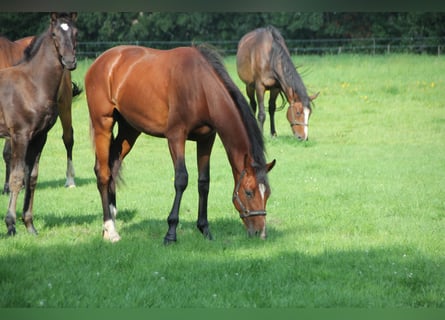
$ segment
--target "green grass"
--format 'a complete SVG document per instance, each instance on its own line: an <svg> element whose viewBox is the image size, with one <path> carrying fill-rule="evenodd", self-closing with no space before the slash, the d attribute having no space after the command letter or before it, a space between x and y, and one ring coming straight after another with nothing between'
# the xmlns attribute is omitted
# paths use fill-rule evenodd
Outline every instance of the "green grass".
<svg viewBox="0 0 445 320"><path fill-rule="evenodd" d="M51 131L42 156L34 209L38 237L27 234L23 225L18 223L16 237L8 238L3 231L0 237L0 307L367 307L445 307L445 81L443 77L444 57L407 55L371 56L340 55L294 57L310 93L320 92L310 122L309 141L300 143L293 138L283 110L276 115L278 138L266 136L267 160L277 159L277 165L269 174L272 191L268 204L268 240L248 238L231 201L234 180L222 144L217 140L212 156L211 186L209 200L209 221L215 240L206 242L196 228L197 191L194 143L187 143L187 163L190 179L182 202L177 244L165 247L162 243L167 227L166 219L173 200L173 169L165 139L141 136L125 162L123 170L124 183L118 187L118 210L117 227L122 237L119 243L111 244L101 239L102 213L93 170L94 158L89 133L88 113L84 93L73 105L75 136L74 159L77 189L64 189L65 155L59 122ZM245 91L236 73L234 57L226 57L226 64L234 80ZM81 83L89 62L82 62L73 77ZM6 212L8 197L0 196L0 207ZM4 171L0 170L0 181L4 180Z"/></svg>

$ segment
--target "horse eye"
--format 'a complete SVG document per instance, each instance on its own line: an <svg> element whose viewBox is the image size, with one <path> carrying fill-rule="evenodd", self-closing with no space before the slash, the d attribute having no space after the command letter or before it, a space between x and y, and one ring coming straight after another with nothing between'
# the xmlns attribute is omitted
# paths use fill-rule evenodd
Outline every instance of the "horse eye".
<svg viewBox="0 0 445 320"><path fill-rule="evenodd" d="M247 197L247 198L252 199L253 197L253 191L249 190L246 190L245 193Z"/></svg>

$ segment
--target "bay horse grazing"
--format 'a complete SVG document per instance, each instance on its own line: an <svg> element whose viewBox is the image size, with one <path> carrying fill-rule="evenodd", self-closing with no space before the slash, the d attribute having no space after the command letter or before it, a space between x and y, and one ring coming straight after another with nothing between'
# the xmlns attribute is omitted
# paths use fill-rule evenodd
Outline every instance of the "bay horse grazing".
<svg viewBox="0 0 445 320"><path fill-rule="evenodd" d="M61 79L57 98L57 102L59 117L63 130L62 139L66 150L67 160L66 178L65 187L75 187L75 172L72 159L72 153L74 142L74 137L73 133L71 108L73 98L81 93L80 88L71 80L71 73L68 69L64 69L64 74ZM35 36L30 36L15 41L11 41L4 37L0 37L0 69L6 68L20 63L23 58L25 48L29 45ZM9 194L9 189L10 161L11 157L11 147L10 140L6 139L3 150L3 156L6 168L5 179L3 194Z"/></svg>
<svg viewBox="0 0 445 320"><path fill-rule="evenodd" d="M11 168L9 183L10 191L10 199L5 220L7 228L8 235L16 235L16 206L18 195L24 183L25 193L24 197L22 219L27 229L31 233L36 234L37 232L33 224L33 207L34 193L37 182L39 161L49 131L56 121L58 113L57 106L59 88L63 77L65 69L72 70L76 69L76 58L75 53L77 29L74 25L77 13L65 14L51 13L50 25L46 32L34 39L25 51L23 62L12 67L0 70L0 137L10 139L12 154L10 162Z"/></svg>
<svg viewBox="0 0 445 320"><path fill-rule="evenodd" d="M272 136L276 136L274 116L276 109L276 100L279 93L283 92L286 97L289 104L287 115L294 136L301 140L308 140L308 122L312 111L311 104L311 100L315 99L318 94L312 97L308 96L305 86L300 76L292 62L289 51L282 36L276 28L269 26L265 28L259 28L252 31L243 36L239 42L237 52L237 71L240 78L246 85L246 91L253 111L255 114L257 105L255 99L255 95L259 105L258 118L261 128L264 127L265 118L264 95L266 90L270 91L269 107L270 125L270 131Z"/></svg>
<svg viewBox="0 0 445 320"><path fill-rule="evenodd" d="M95 172L103 209L103 237L113 242L121 240L115 226L116 209L116 181L123 159L130 151L141 132L153 136L166 138L175 170L174 186L175 196L168 220L168 230L164 238L165 245L175 241L181 200L188 183L188 174L185 162L185 140L197 141L198 188L199 197L197 227L205 237L211 239L207 215L207 207L210 178L210 157L216 134L220 136L231 165L235 186L233 194L233 202L249 234L266 238L266 205L270 192L267 174L275 164L275 160L268 164L265 160L263 137L245 98L233 82L215 52L204 46L194 47L182 47L170 50L159 50L136 46L119 46L110 49L97 58L90 67L85 77L85 87L91 122L92 135L95 148ZM118 122L117 137L113 136L113 126Z"/></svg>

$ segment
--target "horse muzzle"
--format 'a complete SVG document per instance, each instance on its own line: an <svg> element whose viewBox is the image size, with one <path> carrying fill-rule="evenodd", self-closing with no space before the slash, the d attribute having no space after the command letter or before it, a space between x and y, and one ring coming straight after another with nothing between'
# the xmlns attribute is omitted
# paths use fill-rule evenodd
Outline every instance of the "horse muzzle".
<svg viewBox="0 0 445 320"><path fill-rule="evenodd" d="M67 69L71 71L72 70L76 69L77 65L77 61L76 56L63 56L61 60L63 66Z"/></svg>
<svg viewBox="0 0 445 320"><path fill-rule="evenodd" d="M261 238L259 239L265 240L267 237L266 229L266 225L264 223L264 226L260 229L256 229L253 225L249 225L247 228L247 232L249 237L252 237L256 236Z"/></svg>

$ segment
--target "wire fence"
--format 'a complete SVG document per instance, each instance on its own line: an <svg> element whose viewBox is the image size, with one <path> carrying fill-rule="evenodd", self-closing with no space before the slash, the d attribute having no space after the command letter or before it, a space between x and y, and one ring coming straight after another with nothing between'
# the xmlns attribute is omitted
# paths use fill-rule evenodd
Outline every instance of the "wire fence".
<svg viewBox="0 0 445 320"><path fill-rule="evenodd" d="M419 38L366 38L344 39L317 39L301 40L287 39L286 43L292 54L318 54L316 55L349 53L360 54L373 54L408 53L423 54L442 55L445 48L445 37L423 37ZM125 42L121 41L83 42L78 42L77 53L78 57L89 58L95 58L108 49L115 46L125 44L138 45L161 49L169 49L181 46L189 46L194 43L206 43L211 45L218 49L223 55L232 55L236 54L238 41L210 41L135 41Z"/></svg>

